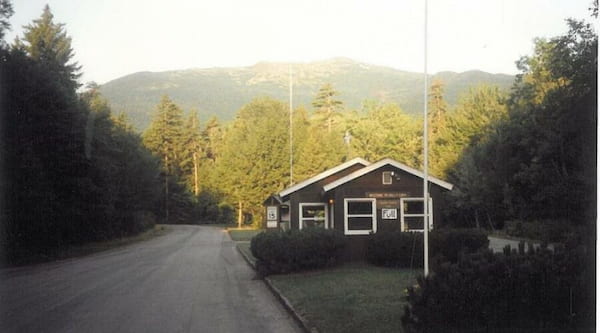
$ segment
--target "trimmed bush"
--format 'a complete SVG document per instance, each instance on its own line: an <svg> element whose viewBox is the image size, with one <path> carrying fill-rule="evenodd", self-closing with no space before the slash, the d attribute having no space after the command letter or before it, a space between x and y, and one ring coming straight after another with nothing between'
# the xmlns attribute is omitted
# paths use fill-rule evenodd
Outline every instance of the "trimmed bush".
<svg viewBox="0 0 600 333"><path fill-rule="evenodd" d="M396 231L390 231L378 232L368 241L366 258L369 263L380 266L391 267L395 267L416 268L423 267L423 234L418 232L402 232L398 230Z"/></svg>
<svg viewBox="0 0 600 333"><path fill-rule="evenodd" d="M545 249L536 250L528 253L515 251L495 254L488 250L473 254L462 256L457 263L446 262L440 265L428 278L419 278L417 287L408 288L408 305L402 320L407 332L465 332L582 332L593 331L595 307L594 302L594 266L588 262L594 255L582 246L569 251L562 250L555 252Z"/></svg>
<svg viewBox="0 0 600 333"><path fill-rule="evenodd" d="M290 230L283 232L264 232L255 236L251 241L251 251L253 256L257 258L257 268L259 272L264 275L280 273L286 273L320 268L336 264L339 261L341 253L346 244L346 239L338 231L313 228L301 230Z"/></svg>
<svg viewBox="0 0 600 333"><path fill-rule="evenodd" d="M438 229L430 232L430 252L433 257L441 257L452 262L457 262L461 253L474 253L482 249L488 248L489 242L487 235L484 231L476 229Z"/></svg>
<svg viewBox="0 0 600 333"><path fill-rule="evenodd" d="M367 250L367 261L375 265L390 267L418 268L423 267L423 233L417 232L386 231L377 233L370 239ZM489 240L484 232L474 229L440 229L429 232L430 257L435 258L439 261L448 260L456 263L461 253L473 253L488 247Z"/></svg>

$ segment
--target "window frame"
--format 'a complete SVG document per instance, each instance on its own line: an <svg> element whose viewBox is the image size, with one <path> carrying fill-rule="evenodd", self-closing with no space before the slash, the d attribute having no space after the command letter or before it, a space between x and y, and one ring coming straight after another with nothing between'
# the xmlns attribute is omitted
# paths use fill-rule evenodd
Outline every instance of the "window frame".
<svg viewBox="0 0 600 333"><path fill-rule="evenodd" d="M299 213L298 218L299 226L299 230L303 230L303 224L304 220L320 221L322 220L324 224L324 229L328 229L328 206L326 203L318 202L301 202L303 203L299 203ZM303 217L303 207L305 206L322 206L324 209L324 216L321 220L321 218L316 219L313 217Z"/></svg>
<svg viewBox="0 0 600 333"><path fill-rule="evenodd" d="M425 229L411 229L409 230L405 229L405 217L420 217L424 218L425 216L424 212L417 214L406 214L404 211L404 203L408 201L409 202L424 202L423 197L408 197L400 199L400 212L401 230L404 232L423 232ZM429 208L428 212L429 217L428 219L429 231L433 230L433 202L430 196L428 200ZM425 222L424 225L425 228Z"/></svg>
<svg viewBox="0 0 600 333"><path fill-rule="evenodd" d="M344 198L344 235L367 235L377 232L377 215L376 198ZM349 218L353 217L371 217L372 221L372 228L368 230L350 230L348 227ZM350 202L371 202L372 211L371 214L348 214L348 207Z"/></svg>
<svg viewBox="0 0 600 333"><path fill-rule="evenodd" d="M393 183L393 171L383 171L382 174L382 184L385 185L392 185ZM386 182L386 173L389 177L389 182Z"/></svg>

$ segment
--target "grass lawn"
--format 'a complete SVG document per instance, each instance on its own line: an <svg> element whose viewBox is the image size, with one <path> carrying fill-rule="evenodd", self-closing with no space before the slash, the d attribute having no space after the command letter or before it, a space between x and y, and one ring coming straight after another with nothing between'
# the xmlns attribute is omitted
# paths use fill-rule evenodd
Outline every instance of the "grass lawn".
<svg viewBox="0 0 600 333"><path fill-rule="evenodd" d="M238 249L242 252L247 259L251 262L252 266L255 266L256 262L256 258L252 255L250 248L250 242L237 242L236 245Z"/></svg>
<svg viewBox="0 0 600 333"><path fill-rule="evenodd" d="M228 231L233 241L239 242L240 241L249 241L255 236L260 233L264 231L265 230L259 229L237 229L229 228Z"/></svg>
<svg viewBox="0 0 600 333"><path fill-rule="evenodd" d="M362 264L355 264L325 270L303 273L269 276L272 282L292 304L296 310L321 332L402 332L401 318L406 304L406 287L416 284L416 277L422 270L396 269L383 268Z"/></svg>

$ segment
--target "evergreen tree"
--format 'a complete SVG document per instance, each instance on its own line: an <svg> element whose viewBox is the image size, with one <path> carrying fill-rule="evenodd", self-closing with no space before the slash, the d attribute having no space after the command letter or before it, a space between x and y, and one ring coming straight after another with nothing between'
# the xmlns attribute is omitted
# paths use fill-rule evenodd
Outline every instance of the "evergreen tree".
<svg viewBox="0 0 600 333"><path fill-rule="evenodd" d="M461 186L460 192L473 203L478 203L472 208L486 211L498 227L507 219L533 220L564 219L563 224L583 224L595 221L596 175L597 71L597 37L590 25L574 21L569 21L570 30L566 35L535 42L535 55L519 60L519 67L523 72L517 79L508 102L508 116L496 126L489 136L471 149L458 162L456 171L466 166L481 175L481 184L474 188L459 172L455 183Z"/></svg>
<svg viewBox="0 0 600 333"><path fill-rule="evenodd" d="M6 31L10 29L10 24L9 19L14 13L14 11L11 2L8 0L0 0L0 44L4 42L4 38Z"/></svg>
<svg viewBox="0 0 600 333"><path fill-rule="evenodd" d="M428 124L429 162L429 171L434 175L440 177L444 177L445 175L446 162L441 152L442 148L446 143L441 133L446 131L448 106L443 97L444 91L443 86L443 82L439 80L435 80L431 83L428 99Z"/></svg>
<svg viewBox="0 0 600 333"><path fill-rule="evenodd" d="M25 51L29 57L41 64L60 78L61 84L69 88L69 90L78 88L77 80L80 76L80 66L72 60L74 54L71 45L71 39L64 29L64 24L54 22L52 13L48 5L46 5L40 18L35 20L31 24L24 26L24 36L22 40L17 40L16 47Z"/></svg>
<svg viewBox="0 0 600 333"><path fill-rule="evenodd" d="M202 158L203 150L206 145L202 138L197 112L192 112L187 119L182 133L181 148L182 153L180 167L184 176L187 180L187 183L193 191L194 195L197 196L200 194L200 162Z"/></svg>
<svg viewBox="0 0 600 333"><path fill-rule="evenodd" d="M335 97L339 95L339 94L333 87L331 84L324 84L319 90L312 104L316 108L317 112L317 116L323 119L326 125L328 135L331 134L333 124L339 112L342 108L343 103Z"/></svg>
<svg viewBox="0 0 600 333"><path fill-rule="evenodd" d="M456 163L467 148L474 146L486 139L494 129L496 125L506 117L505 94L496 87L482 85L474 88L470 88L468 92L460 96L457 104L448 115L444 126L437 134L437 139L433 142L432 153L434 157L432 168L432 173L445 179L452 171Z"/></svg>
<svg viewBox="0 0 600 333"><path fill-rule="evenodd" d="M181 171L179 167L181 161L182 149L181 145L183 125L183 113L181 109L170 100L168 96L163 96L156 110L153 121L147 130L143 133L143 142L146 147L162 160L163 164L164 186L165 195L164 198L164 214L166 223L170 223L169 217L170 209L170 202L177 199L177 194L173 192L181 175Z"/></svg>

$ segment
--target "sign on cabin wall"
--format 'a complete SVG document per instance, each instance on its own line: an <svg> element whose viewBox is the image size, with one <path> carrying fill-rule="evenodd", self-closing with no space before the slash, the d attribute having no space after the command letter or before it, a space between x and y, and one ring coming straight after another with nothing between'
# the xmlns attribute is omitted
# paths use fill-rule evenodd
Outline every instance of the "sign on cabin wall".
<svg viewBox="0 0 600 333"><path fill-rule="evenodd" d="M267 219L267 228L277 228L279 219L278 216L278 206L267 206L267 215L266 213Z"/></svg>
<svg viewBox="0 0 600 333"><path fill-rule="evenodd" d="M396 220L397 218L397 209L395 208L383 208L381 211L381 213L382 219L387 220Z"/></svg>
<svg viewBox="0 0 600 333"><path fill-rule="evenodd" d="M366 194L368 198L385 199L400 199L398 198L408 197L408 193L394 192L367 192Z"/></svg>

